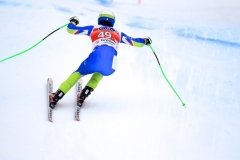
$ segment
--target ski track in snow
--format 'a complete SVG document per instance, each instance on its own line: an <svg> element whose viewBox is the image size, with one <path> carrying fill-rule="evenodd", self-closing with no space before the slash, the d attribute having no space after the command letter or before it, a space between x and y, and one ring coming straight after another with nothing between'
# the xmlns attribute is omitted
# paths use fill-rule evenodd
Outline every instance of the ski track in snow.
<svg viewBox="0 0 240 160"><path fill-rule="evenodd" d="M227 3L223 1L199 1L198 5L187 0L173 1L169 2L164 0L160 2L155 0L143 1L139 4L135 1L120 0L106 1L87 0L77 1L59 2L21 0L7 1L1 0L0 5L0 19L3 25L0 31L0 60L24 50L35 44L52 31L67 23L70 17L78 16L80 20L80 25L96 24L99 11L110 10L116 14L116 28L133 37L151 37L153 41L152 45L169 80L185 103L187 108L182 107L180 102L163 77L156 60L149 47L135 48L121 43L118 52L118 69L113 75L103 78L98 87L88 98L81 110L80 117L80 122L74 120L75 102L75 87L60 101L53 114L53 123L47 122L47 111L46 84L48 76L54 79L54 91L79 65L88 55L91 51L91 42L87 36L75 36L68 34L64 28L55 33L31 50L15 58L0 63L0 160L14 159L23 160L46 160L51 159L66 160L70 159L101 160L123 159L130 160L157 160L161 159L172 160L182 159L189 160L213 160L236 160L240 159L240 69L240 31L239 14L240 6L237 0L232 0ZM83 78L85 85L91 76L87 76Z"/></svg>

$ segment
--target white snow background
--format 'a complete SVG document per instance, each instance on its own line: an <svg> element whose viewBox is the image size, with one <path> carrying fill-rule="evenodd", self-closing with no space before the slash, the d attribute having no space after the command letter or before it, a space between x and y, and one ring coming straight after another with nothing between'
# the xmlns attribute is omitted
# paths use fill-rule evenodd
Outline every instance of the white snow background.
<svg viewBox="0 0 240 160"><path fill-rule="evenodd" d="M198 0L194 1L186 0L142 0L140 5L136 0L72 0L49 1L45 0L0 0L0 60L29 48L54 30L67 23L72 16L78 16L81 26L97 24L98 14L103 10L110 10L114 12L116 17L115 27L130 36L135 37L151 37L153 41L152 45L169 80L185 103L186 109L182 106L180 101L168 85L159 68L157 61L149 47L135 48L129 45L120 44L118 55L118 67L115 73L108 77L104 77L95 91L89 96L81 110L80 122L74 120L75 102L75 87L71 89L54 110L53 119L54 123L50 123L47 119L47 105L46 84L48 76L54 79L54 92L59 86L80 64L92 50L91 42L88 36L76 36L68 34L64 28L54 33L40 44L31 50L19 56L0 63L0 160L123 160L240 160L240 30L240 0ZM91 76L87 76L83 78L85 85Z"/></svg>

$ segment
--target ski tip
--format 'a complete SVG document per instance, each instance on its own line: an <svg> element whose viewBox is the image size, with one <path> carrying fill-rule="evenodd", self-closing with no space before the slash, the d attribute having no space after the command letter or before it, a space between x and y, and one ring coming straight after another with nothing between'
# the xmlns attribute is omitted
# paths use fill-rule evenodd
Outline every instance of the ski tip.
<svg viewBox="0 0 240 160"><path fill-rule="evenodd" d="M79 117L75 117L76 120L79 121L80 121L80 118Z"/></svg>
<svg viewBox="0 0 240 160"><path fill-rule="evenodd" d="M83 83L83 79L81 78L77 81L81 84Z"/></svg>
<svg viewBox="0 0 240 160"><path fill-rule="evenodd" d="M53 121L50 117L48 120L53 123Z"/></svg>
<svg viewBox="0 0 240 160"><path fill-rule="evenodd" d="M52 78L48 78L47 81L49 82L53 82Z"/></svg>

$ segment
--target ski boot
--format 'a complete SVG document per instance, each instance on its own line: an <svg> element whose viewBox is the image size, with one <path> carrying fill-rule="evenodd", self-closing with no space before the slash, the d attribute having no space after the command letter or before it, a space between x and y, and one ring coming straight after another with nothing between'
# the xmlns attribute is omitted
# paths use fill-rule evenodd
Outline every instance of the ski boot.
<svg viewBox="0 0 240 160"><path fill-rule="evenodd" d="M57 90L56 92L51 94L49 99L50 103L49 101L49 107L53 109L56 105L59 100L62 99L63 96L65 95L64 92L60 91L62 90Z"/></svg>
<svg viewBox="0 0 240 160"><path fill-rule="evenodd" d="M85 99L90 95L93 90L93 88L86 86L85 87L82 91L80 95L78 95L77 102L77 106L81 107L82 106Z"/></svg>

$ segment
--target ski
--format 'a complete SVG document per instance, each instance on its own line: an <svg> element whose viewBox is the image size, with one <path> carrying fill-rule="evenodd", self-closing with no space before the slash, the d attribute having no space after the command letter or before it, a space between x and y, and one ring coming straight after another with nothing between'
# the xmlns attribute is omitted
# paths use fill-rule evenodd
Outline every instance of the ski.
<svg viewBox="0 0 240 160"><path fill-rule="evenodd" d="M78 81L76 87L77 88L76 92L77 96L76 99L75 114L75 119L78 121L80 121L79 115L80 113L80 109L81 105L78 104L78 100L80 99L80 95L82 90L83 82L82 78L79 80Z"/></svg>
<svg viewBox="0 0 240 160"><path fill-rule="evenodd" d="M50 78L48 78L47 83L47 90L48 102L47 107L48 105L48 119L50 122L54 122L52 120L53 109L50 107L49 102L50 104L50 96L53 91L53 80Z"/></svg>

